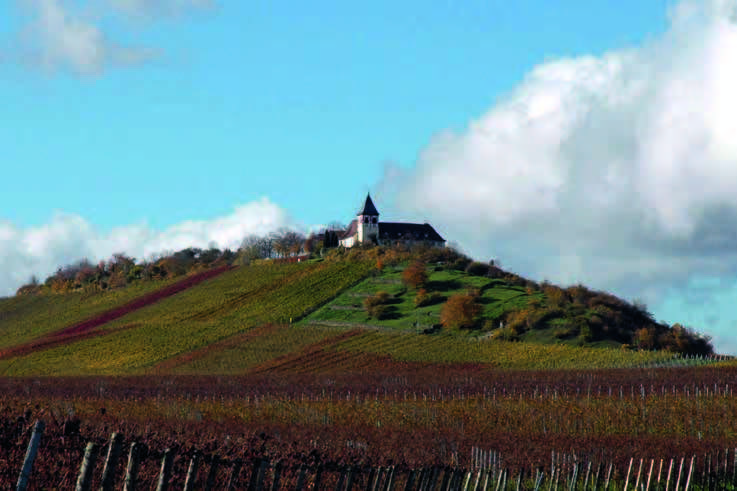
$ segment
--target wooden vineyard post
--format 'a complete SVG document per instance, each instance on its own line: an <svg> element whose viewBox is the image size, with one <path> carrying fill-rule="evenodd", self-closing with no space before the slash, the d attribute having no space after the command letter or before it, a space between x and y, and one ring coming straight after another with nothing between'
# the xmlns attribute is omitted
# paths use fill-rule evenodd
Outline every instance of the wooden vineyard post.
<svg viewBox="0 0 737 491"><path fill-rule="evenodd" d="M322 465L318 465L315 472L314 484L313 489L315 490L319 490L320 488L322 477L323 469Z"/></svg>
<svg viewBox="0 0 737 491"><path fill-rule="evenodd" d="M160 469L156 491L166 491L168 488L168 482L170 478L173 461L173 453L170 448L166 448L164 452Z"/></svg>
<svg viewBox="0 0 737 491"><path fill-rule="evenodd" d="M671 458L668 470L665 491L668 491L672 473L673 465L674 463L673 458Z"/></svg>
<svg viewBox="0 0 737 491"><path fill-rule="evenodd" d="M123 491L135 491L137 476L140 464L141 444L133 442L130 447L130 448L124 481Z"/></svg>
<svg viewBox="0 0 737 491"><path fill-rule="evenodd" d="M385 483L383 487L383 491L390 491L392 490L394 486L395 474L395 467L391 466L388 471Z"/></svg>
<svg viewBox="0 0 737 491"><path fill-rule="evenodd" d="M684 457L682 457L681 460L678 473L678 477L676 482L676 486L675 488L677 491L680 486L682 470L683 469Z"/></svg>
<svg viewBox="0 0 737 491"><path fill-rule="evenodd" d="M89 442L86 447L82 463L80 469L76 485L76 491L89 491L91 485L92 473L96 459L97 453L98 445L93 442Z"/></svg>
<svg viewBox="0 0 737 491"><path fill-rule="evenodd" d="M271 490L274 491L278 491L280 485L281 473L283 465L282 459L275 464L273 471L273 476Z"/></svg>
<svg viewBox="0 0 737 491"><path fill-rule="evenodd" d="M200 458L199 452L195 451L191 457L186 476L183 491L191 491L194 489Z"/></svg>
<svg viewBox="0 0 737 491"><path fill-rule="evenodd" d="M689 468L689 471L685 487L685 491L688 491L690 484L692 473L693 472L695 456L692 456Z"/></svg>
<svg viewBox="0 0 737 491"><path fill-rule="evenodd" d="M263 481L269 464L266 459L256 459L253 464L251 476L248 489L250 491L263 491ZM233 485L232 489L236 489L237 487L232 474L230 479L233 480ZM236 465L240 468L241 463L237 460Z"/></svg>
<svg viewBox="0 0 737 491"><path fill-rule="evenodd" d="M626 491L628 487L629 483L630 476L633 462L633 457L631 457L629 464L627 473L625 483L623 490Z"/></svg>
<svg viewBox="0 0 737 491"><path fill-rule="evenodd" d="M300 467L298 476L295 488L295 491L301 491L304 489L306 473L307 466L303 463ZM348 484L346 488L348 490L350 490L352 477L352 468L351 468L348 479Z"/></svg>
<svg viewBox="0 0 737 491"><path fill-rule="evenodd" d="M411 491L412 487L414 483L415 471L414 469L410 469L407 479L405 484L404 491ZM443 487L443 491L447 488Z"/></svg>
<svg viewBox="0 0 737 491"><path fill-rule="evenodd" d="M241 459L237 459L233 462L231 471L228 479L227 488L228 491L232 491L237 489L238 482L243 463ZM261 473L261 478L263 481L263 476L265 472L265 468L268 467L268 461L264 460L262 462L263 465ZM258 490L262 491L262 483Z"/></svg>
<svg viewBox="0 0 737 491"><path fill-rule="evenodd" d="M613 468L613 462L610 462L605 480L604 489L604 491L608 491L610 483L610 480Z"/></svg>
<svg viewBox="0 0 737 491"><path fill-rule="evenodd" d="M16 487L16 491L25 491L27 487L33 465L38 449L41 437L45 427L45 423L41 420L37 420L34 425L21 470L18 479Z"/></svg>
<svg viewBox="0 0 737 491"><path fill-rule="evenodd" d="M100 491L112 491L114 484L115 476L115 472L122 448L122 434L116 432L111 435L108 451L103 469Z"/></svg>
<svg viewBox="0 0 737 491"><path fill-rule="evenodd" d="M643 467L643 458L641 458L640 462L636 479L635 488L633 489L638 490L640 489L640 485L641 475Z"/></svg>
<svg viewBox="0 0 737 491"><path fill-rule="evenodd" d="M212 456L211 462L206 481L205 487L205 491L209 491L213 489L215 482L216 477L219 464L219 457L217 454Z"/></svg>
<svg viewBox="0 0 737 491"><path fill-rule="evenodd" d="M647 482L646 484L645 491L649 491L652 475L654 464L654 459L651 459L651 462L647 478Z"/></svg>

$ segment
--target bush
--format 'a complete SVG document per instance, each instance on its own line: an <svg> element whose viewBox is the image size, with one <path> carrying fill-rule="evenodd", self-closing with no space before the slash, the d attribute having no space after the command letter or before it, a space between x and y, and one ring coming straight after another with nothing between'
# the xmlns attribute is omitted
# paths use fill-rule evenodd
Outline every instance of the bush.
<svg viewBox="0 0 737 491"><path fill-rule="evenodd" d="M441 301L443 297L439 293L435 292L429 294L426 290L422 288L418 290L414 299L414 303L415 307L420 307L430 305L432 305Z"/></svg>
<svg viewBox="0 0 737 491"><path fill-rule="evenodd" d="M441 321L442 325L448 328L470 328L476 325L478 317L483 309L476 301L474 296L466 294L457 294L451 296L441 309Z"/></svg>
<svg viewBox="0 0 737 491"><path fill-rule="evenodd" d="M380 305L385 305L390 301L392 297L388 292L384 291L379 291L374 295L364 298L364 307L368 310L373 307Z"/></svg>
<svg viewBox="0 0 737 491"><path fill-rule="evenodd" d="M425 263L421 261L415 261L405 268L402 274L402 280L407 286L415 289L420 287L426 283L428 278Z"/></svg>
<svg viewBox="0 0 737 491"><path fill-rule="evenodd" d="M470 263L466 266L465 271L467 273L474 276L487 276L490 270L490 266L484 263L475 261Z"/></svg>

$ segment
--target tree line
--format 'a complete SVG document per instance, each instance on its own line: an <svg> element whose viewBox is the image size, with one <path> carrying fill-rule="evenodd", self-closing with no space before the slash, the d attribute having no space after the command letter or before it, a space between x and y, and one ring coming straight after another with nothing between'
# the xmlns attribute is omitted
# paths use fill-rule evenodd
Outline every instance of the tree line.
<svg viewBox="0 0 737 491"><path fill-rule="evenodd" d="M228 264L243 265L259 260L284 258L297 255L324 254L326 249L338 247L338 236L342 230L332 228L307 235L291 229L281 229L267 235L250 235L244 238L237 250L221 249L213 246L208 248L189 247L175 252L162 253L147 259L139 260L124 253L115 253L108 259L94 263L86 258L62 266L42 281L34 276L16 291L17 295L52 293L62 293L74 291L102 291L123 287L137 282L175 278L181 276Z"/></svg>

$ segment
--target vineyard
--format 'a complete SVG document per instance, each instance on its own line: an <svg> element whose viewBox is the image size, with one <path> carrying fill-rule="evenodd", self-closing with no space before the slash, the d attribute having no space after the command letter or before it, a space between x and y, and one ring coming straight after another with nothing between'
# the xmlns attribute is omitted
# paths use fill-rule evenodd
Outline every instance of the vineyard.
<svg viewBox="0 0 737 491"><path fill-rule="evenodd" d="M331 256L301 261L264 261L242 266L222 265L175 279L143 281L117 290L30 295L0 300L0 489L10 488L26 476L29 489L167 489L474 489L569 489L735 489L737 434L737 363L733 358L688 350L708 346L685 328L656 325L640 307L580 286L564 289L530 282L474 262L458 270L448 262L425 266L401 256L387 263L358 255L350 260ZM453 297L467 299L479 315L464 328L441 323L446 302ZM628 342L640 340L645 347L651 334L685 351L636 349ZM422 278L422 288L406 278L412 268ZM636 337L628 322L642 322Z"/></svg>
<svg viewBox="0 0 737 491"><path fill-rule="evenodd" d="M47 422L30 479L30 489L71 488L77 481L88 443L95 443L98 458L89 472L92 485L99 488L112 432L119 432L121 446L141 445L138 481L143 489L153 489L162 475L162 459L171 458L166 481L176 488L183 486L195 455L202 467L192 489L203 489L209 480L214 489L225 489L238 466L236 489L245 488L255 475L267 490L279 469L280 489L296 489L300 480L306 489L315 489L315 479L321 479L320 489L347 489L348 476L353 475L353 489L365 489L381 468L385 485L388 473L393 473L394 489L419 489L420 480L454 480L456 490L466 481L493 479L494 489L528 489L576 483L579 489L600 488L623 489L626 481L632 490L651 482L649 489L674 489L678 480L682 490L689 475L691 490L734 482L737 403L733 393L737 369L712 367L660 369L527 371L491 370L469 365L432 366L419 363L397 362L365 374L291 374L276 371L245 377L110 377L2 379L0 403L1 482L16 483L36 420ZM121 458L113 471L117 484L125 481L126 458Z"/></svg>

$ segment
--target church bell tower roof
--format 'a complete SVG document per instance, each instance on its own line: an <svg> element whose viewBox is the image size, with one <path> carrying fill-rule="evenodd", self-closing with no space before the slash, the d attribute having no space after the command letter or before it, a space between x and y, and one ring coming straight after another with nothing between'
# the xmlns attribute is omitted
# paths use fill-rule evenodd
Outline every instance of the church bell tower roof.
<svg viewBox="0 0 737 491"><path fill-rule="evenodd" d="M376 216L380 215L371 199L370 194L367 194L365 202L363 206L357 215Z"/></svg>

